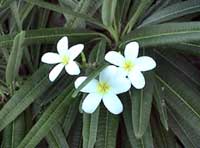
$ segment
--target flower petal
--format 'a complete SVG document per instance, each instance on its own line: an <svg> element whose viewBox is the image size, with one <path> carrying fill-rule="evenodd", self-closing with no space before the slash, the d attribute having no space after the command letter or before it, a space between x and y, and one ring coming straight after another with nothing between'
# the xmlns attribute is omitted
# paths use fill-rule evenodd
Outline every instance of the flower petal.
<svg viewBox="0 0 200 148"><path fill-rule="evenodd" d="M66 72L71 75L76 75L80 74L80 70L79 67L76 62L72 61L70 61L69 64L68 63L65 67Z"/></svg>
<svg viewBox="0 0 200 148"><path fill-rule="evenodd" d="M99 82L95 79L94 79L90 81L85 87L81 89L81 92L91 93L96 92L98 83ZM74 84L75 84L75 88L77 89L86 79L88 77L81 77L77 78Z"/></svg>
<svg viewBox="0 0 200 148"><path fill-rule="evenodd" d="M65 35L65 37L63 37L58 41L57 46L57 50L60 55L66 54L66 53L68 50L68 39Z"/></svg>
<svg viewBox="0 0 200 148"><path fill-rule="evenodd" d="M95 93L92 93L88 95L87 96L84 100L82 104L82 108L84 112L89 113L93 113L96 109L100 103L102 99L102 96Z"/></svg>
<svg viewBox="0 0 200 148"><path fill-rule="evenodd" d="M113 65L110 65L108 66L101 71L99 77L100 82L103 82L101 81L105 82L110 81L108 80L113 79L113 77L117 78L115 76L117 75L118 69L117 67Z"/></svg>
<svg viewBox="0 0 200 148"><path fill-rule="evenodd" d="M114 114L118 114L122 112L123 111L123 107L121 102L119 98L115 94L111 93L108 94L107 93L104 97L103 95L103 102L106 107L110 112Z"/></svg>
<svg viewBox="0 0 200 148"><path fill-rule="evenodd" d="M153 58L147 56L143 56L136 59L136 64L137 68L141 71L146 71L154 69L156 67L156 63Z"/></svg>
<svg viewBox="0 0 200 148"><path fill-rule="evenodd" d="M109 51L105 56L105 60L111 63L112 64L119 66L122 66L123 62L124 64L125 59L120 53L113 51Z"/></svg>
<svg viewBox="0 0 200 148"><path fill-rule="evenodd" d="M114 77L113 78L108 81L110 82L108 82L112 89L112 93L113 92L116 94L120 94L125 92L129 90L131 86L131 85L130 81L126 78L121 76L116 77L118 78Z"/></svg>
<svg viewBox="0 0 200 148"><path fill-rule="evenodd" d="M61 72L64 67L64 65L63 64L59 64L55 66L51 71L49 75L50 82L51 80L53 82L58 76Z"/></svg>
<svg viewBox="0 0 200 148"><path fill-rule="evenodd" d="M42 56L41 61L48 64L56 64L61 62L61 60L60 56L56 53L55 53L50 52L46 53Z"/></svg>
<svg viewBox="0 0 200 148"><path fill-rule="evenodd" d="M127 44L125 48L124 54L126 59L134 60L138 55L139 51L139 44L136 42L131 42Z"/></svg>
<svg viewBox="0 0 200 148"><path fill-rule="evenodd" d="M84 45L82 44L78 44L73 46L69 49L69 55L71 60L73 60L81 53L84 48Z"/></svg>
<svg viewBox="0 0 200 148"><path fill-rule="evenodd" d="M131 72L128 76L128 77L130 80L133 86L138 89L142 89L145 85L145 80L143 75L139 70L135 70Z"/></svg>

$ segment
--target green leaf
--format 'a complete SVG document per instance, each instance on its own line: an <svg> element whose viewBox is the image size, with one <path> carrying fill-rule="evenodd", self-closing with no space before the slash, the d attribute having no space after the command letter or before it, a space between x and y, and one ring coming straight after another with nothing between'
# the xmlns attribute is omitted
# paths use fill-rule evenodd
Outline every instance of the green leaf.
<svg viewBox="0 0 200 148"><path fill-rule="evenodd" d="M24 42L25 45L37 44L46 43L51 43L56 44L54 43L60 39L60 38L64 36L68 36L70 40L70 42L74 42L78 43L87 41L96 37L100 37L101 35L98 33L87 30L69 30L66 28L61 27L59 28L49 28L41 29L26 31L26 34ZM9 47L13 44L13 40L15 36L16 35L10 34L12 35L6 35L0 36L0 47Z"/></svg>
<svg viewBox="0 0 200 148"><path fill-rule="evenodd" d="M16 148L17 146L23 138L25 135L25 125L24 114L21 114L18 118L6 127L3 132L3 141L2 148Z"/></svg>
<svg viewBox="0 0 200 148"><path fill-rule="evenodd" d="M166 64L160 62L161 65L158 70L158 75L156 75L156 78L163 88L162 88L165 98L166 102L193 128L197 131L200 132L200 110L199 105L200 107L199 99L200 93L199 91L190 80L187 79L183 74L176 70L172 67Z"/></svg>
<svg viewBox="0 0 200 148"><path fill-rule="evenodd" d="M93 148L96 142L97 135L97 131L99 118L99 109L100 111L99 107L94 113L90 115L85 113L83 115L83 129L82 133L83 137L83 148Z"/></svg>
<svg viewBox="0 0 200 148"><path fill-rule="evenodd" d="M90 53L88 61L92 63L95 62L93 63L99 64L104 62L104 59L106 47L106 41L104 40L102 40L97 44L96 45Z"/></svg>
<svg viewBox="0 0 200 148"><path fill-rule="evenodd" d="M26 18L27 18L34 6L31 4L24 4L22 8L21 8L19 12L21 23L23 23Z"/></svg>
<svg viewBox="0 0 200 148"><path fill-rule="evenodd" d="M194 83L196 84L199 89L200 87L200 72L194 65L178 54L174 53L169 54L166 50L164 51L156 51L158 60L163 62L167 64L168 64L173 67L181 73L183 74Z"/></svg>
<svg viewBox="0 0 200 148"><path fill-rule="evenodd" d="M18 146L17 148L25 148L23 147L33 148L47 135L49 131L57 122L64 114L68 108L70 104L74 99L71 96L73 92L73 86L71 83L68 88L61 93L55 100L55 101L50 104L50 105L37 122L28 133Z"/></svg>
<svg viewBox="0 0 200 148"><path fill-rule="evenodd" d="M53 101L58 95L63 92L63 89L64 91L66 87L70 84L73 79L70 77L65 77L64 74L66 73L62 72L64 73L61 73L60 79L58 78L59 79L55 81L54 80L53 85L50 86L48 90L48 93L43 93L38 99L36 103L39 103L37 104L41 106L41 107L46 105ZM66 83L63 83L64 82Z"/></svg>
<svg viewBox="0 0 200 148"><path fill-rule="evenodd" d="M140 16L142 16L145 12L148 7L152 4L153 0L141 0L139 4L137 6L135 11L130 19L127 24L124 30L124 33L129 33L137 22Z"/></svg>
<svg viewBox="0 0 200 148"><path fill-rule="evenodd" d="M131 0L127 0L123 1L119 1L117 2L116 11L116 22L118 22L120 27L121 24L121 21L125 21L125 19L127 15L128 10L127 7L128 6L130 5Z"/></svg>
<svg viewBox="0 0 200 148"><path fill-rule="evenodd" d="M41 7L44 8L57 12L62 14L65 13L73 16L78 17L90 22L91 23L96 25L102 28L107 28L97 20L93 18L88 16L89 15L80 14L82 13L74 12L73 10L64 8L61 7L50 3L38 0L25 0L25 1L30 3Z"/></svg>
<svg viewBox="0 0 200 148"><path fill-rule="evenodd" d="M199 40L200 32L200 23L198 22L189 22L185 23L168 23L157 25L152 25L140 28L135 30L129 34L128 34L123 38L120 46L125 46L128 42L135 41L139 42L141 47L145 47L162 45L169 44L184 42L196 41Z"/></svg>
<svg viewBox="0 0 200 148"><path fill-rule="evenodd" d="M196 41L192 42L186 42L174 44L167 46L166 48L170 49L174 49L174 50L184 54L189 54L198 55L199 57L200 53L200 46L199 41L194 42Z"/></svg>
<svg viewBox="0 0 200 148"><path fill-rule="evenodd" d="M72 4L69 6L69 2L68 2L61 0L59 1L63 1L61 2L60 2L62 7L66 9L69 9L70 6L71 10L74 10L76 12L78 12L83 14L87 14L88 16L92 16L96 11L99 7L102 2L101 1L103 0L81 0L76 3L78 4L73 4L75 3L71 2ZM74 28L85 28L86 26L85 21L79 17L69 16L71 15L66 14L65 15L67 22L65 26L67 27ZM68 5L62 5L63 3L67 3Z"/></svg>
<svg viewBox="0 0 200 148"><path fill-rule="evenodd" d="M80 114L78 114L76 118L76 120L71 129L69 135L68 139L70 147L71 148L81 148L82 146L82 126L83 126L82 122L83 118L82 120L82 115Z"/></svg>
<svg viewBox="0 0 200 148"><path fill-rule="evenodd" d="M9 4L13 2L13 0L0 0L0 8L4 8L9 6Z"/></svg>
<svg viewBox="0 0 200 148"><path fill-rule="evenodd" d="M74 101L69 107L69 109L68 109L64 118L64 121L62 127L64 131L65 136L68 137L69 135L70 130L73 125L78 114L79 108L78 109L80 100L77 98L75 99L78 99Z"/></svg>
<svg viewBox="0 0 200 148"><path fill-rule="evenodd" d="M169 122L170 127L180 140L183 144L185 147L196 148L199 146L200 136L199 132L198 132L194 129L180 116L170 107L168 107L169 115L170 115Z"/></svg>
<svg viewBox="0 0 200 148"><path fill-rule="evenodd" d="M171 5L162 9L158 11L157 11L145 20L140 27L143 26L153 24L165 22L182 16L198 12L200 12L200 5L199 0L189 0L187 1L179 2Z"/></svg>
<svg viewBox="0 0 200 148"><path fill-rule="evenodd" d="M100 113L98 125L97 140L95 146L95 148L116 148L117 133L119 122L119 116L114 115L108 112L107 109L104 108L100 108Z"/></svg>
<svg viewBox="0 0 200 148"><path fill-rule="evenodd" d="M159 116L155 110L153 110L153 113L151 117L151 128L154 130L152 130L154 146L157 148L176 148L176 138L178 138L174 135L172 130L170 128L167 132L161 123L159 117Z"/></svg>
<svg viewBox="0 0 200 148"><path fill-rule="evenodd" d="M14 1L10 4L10 8L13 16L16 22L17 26L17 30L20 31L22 30L22 23L20 19L19 13L19 9L17 3L17 1Z"/></svg>
<svg viewBox="0 0 200 148"><path fill-rule="evenodd" d="M168 129L168 120L167 111L166 104L164 98L164 94L162 92L162 88L159 83L155 83L154 86L154 94L153 94L155 101L157 110L158 110L160 117L161 122L165 128L167 131Z"/></svg>
<svg viewBox="0 0 200 148"><path fill-rule="evenodd" d="M144 88L140 90L132 89L131 90L131 95L130 93L132 108L132 119L135 136L138 138L141 138L144 134L149 124L151 109L152 104L153 86L153 80L154 82L153 75L155 73L150 72L146 72L145 74L146 84Z"/></svg>
<svg viewBox="0 0 200 148"><path fill-rule="evenodd" d="M113 23L115 16L115 12L117 4L117 0L105 0L103 1L102 10L102 18L103 24L109 27L111 27Z"/></svg>
<svg viewBox="0 0 200 148"><path fill-rule="evenodd" d="M144 134L140 139L137 139L134 132L132 121L132 117L130 113L131 111L131 101L129 97L130 96L124 96L124 98L122 99L124 106L123 118L124 120L125 126L129 141L131 145L131 148L153 148L153 142L150 126L148 125L147 129Z"/></svg>
<svg viewBox="0 0 200 148"><path fill-rule="evenodd" d="M50 131L46 138L49 145L50 146L53 148L69 148L69 146L66 140L66 138L63 131L62 132L62 127L58 124L56 124Z"/></svg>
<svg viewBox="0 0 200 148"><path fill-rule="evenodd" d="M0 130L2 130L4 128L19 115L36 99L42 95L42 94L53 84L49 82L47 71L47 67L43 66L45 67L40 68L30 79L31 80L26 81L24 85L14 94L11 98L3 107L0 111Z"/></svg>
<svg viewBox="0 0 200 148"><path fill-rule="evenodd" d="M9 58L6 70L6 80L9 85L11 85L11 83L15 80L18 75L19 69L21 62L23 54L23 47L22 47L24 42L25 36L25 32L23 31L16 35L16 38L15 36L14 40L11 52Z"/></svg>

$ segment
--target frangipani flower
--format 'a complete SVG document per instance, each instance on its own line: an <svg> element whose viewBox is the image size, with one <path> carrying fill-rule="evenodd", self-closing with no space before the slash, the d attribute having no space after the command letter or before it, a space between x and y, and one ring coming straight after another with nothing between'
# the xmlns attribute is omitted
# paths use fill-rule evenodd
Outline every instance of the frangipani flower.
<svg viewBox="0 0 200 148"><path fill-rule="evenodd" d="M122 75L120 71L117 67L113 66L107 66L101 73L100 71L99 80L94 79L89 82L81 91L87 93L89 93L84 100L82 104L82 109L87 113L92 113L96 110L102 99L105 106L110 112L114 114L118 114L122 112L123 111L123 107L121 102L117 95L127 91L130 89L131 85L130 81ZM75 88L78 88L87 77L79 77L75 82Z"/></svg>
<svg viewBox="0 0 200 148"><path fill-rule="evenodd" d="M63 69L64 67L66 71L66 72L71 75L78 75L80 72L79 66L77 64L74 60L82 51L84 47L84 45L82 44L78 44L73 46L68 49L68 38L66 37L64 37L60 39L57 44L57 48L58 54L56 53L51 52L45 53L42 57L42 62L49 64L57 64L52 70L49 75L49 77L50 81L54 81L56 79Z"/></svg>
<svg viewBox="0 0 200 148"><path fill-rule="evenodd" d="M121 69L131 82L134 87L138 89L142 89L145 85L145 80L143 75L142 72L146 71L151 70L156 67L156 63L151 57L145 56L138 57L139 49L139 44L136 42L130 42L130 43L126 45L124 53L125 57L120 54L120 53L113 51L108 52L105 57L105 60L115 65L119 66L119 69Z"/></svg>

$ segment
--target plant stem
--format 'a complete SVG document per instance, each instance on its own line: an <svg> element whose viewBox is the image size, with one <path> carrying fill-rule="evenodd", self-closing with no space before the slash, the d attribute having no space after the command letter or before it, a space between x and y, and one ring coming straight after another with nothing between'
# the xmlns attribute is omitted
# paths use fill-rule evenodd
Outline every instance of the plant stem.
<svg viewBox="0 0 200 148"><path fill-rule="evenodd" d="M141 0L140 4L139 5L136 10L136 11L131 18L125 27L124 32L123 30L122 36L126 35L125 34L130 32L137 22L139 17L142 15L143 15L143 14L148 6L149 6L150 3L151 5L151 0Z"/></svg>
<svg viewBox="0 0 200 148"><path fill-rule="evenodd" d="M117 45L119 41L119 36L117 32L117 30L116 30L111 27L108 28L108 29L114 40Z"/></svg>

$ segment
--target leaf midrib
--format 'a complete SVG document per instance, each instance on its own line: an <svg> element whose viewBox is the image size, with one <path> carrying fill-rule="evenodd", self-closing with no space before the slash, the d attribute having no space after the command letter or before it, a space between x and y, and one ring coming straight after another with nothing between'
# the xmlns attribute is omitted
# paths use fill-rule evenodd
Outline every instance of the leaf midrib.
<svg viewBox="0 0 200 148"><path fill-rule="evenodd" d="M183 132L187 138L193 146L193 148L195 148L195 145L190 139L188 134L187 136L187 132L185 130L178 121L172 113L170 113L172 117L177 123L177 124L179 127Z"/></svg>
<svg viewBox="0 0 200 148"><path fill-rule="evenodd" d="M12 127L11 131L12 129L11 135L12 133L11 138L12 136L11 143L11 148L14 148L14 144L15 138L14 140L15 134L15 121L13 121L11 125L11 129Z"/></svg>
<svg viewBox="0 0 200 148"><path fill-rule="evenodd" d="M108 122L110 122L108 120L109 116L108 118L109 114L108 116L108 111L106 111L106 123L105 127L106 125L105 130L105 140L104 145L105 143L104 148L107 148L107 143L108 129L107 128L109 124Z"/></svg>
<svg viewBox="0 0 200 148"><path fill-rule="evenodd" d="M164 122L165 126L168 126L168 124L165 116L165 112L163 107L160 107L161 111L161 112L163 115L165 119L164 121L165 123ZM156 84L155 86L154 89L155 87L155 92L159 98L161 98L160 94L158 90L158 86ZM159 99L159 103L161 104L161 101L160 103L161 99Z"/></svg>
<svg viewBox="0 0 200 148"><path fill-rule="evenodd" d="M144 90L142 88L140 95L141 93L141 95L140 99L141 97L140 102L140 112L139 125L139 129L138 133L140 133L141 135L142 130L141 126L142 126L143 112L142 113L143 109L143 102L142 104L144 97L143 99L144 94Z"/></svg>
<svg viewBox="0 0 200 148"><path fill-rule="evenodd" d="M196 30L194 31L177 31L168 33L164 33L152 35L147 36L137 37L134 38L134 37L131 39L125 41L121 44L124 44L133 40L140 40L145 39L154 38L162 36L178 35L180 34L195 33L200 33L200 30Z"/></svg>
<svg viewBox="0 0 200 148"><path fill-rule="evenodd" d="M167 83L160 77L156 74L155 77L162 83L173 93L175 94L173 95L176 95L189 109L195 114L196 114L199 119L200 119L200 115L194 110L190 104L186 102L182 96L177 93L175 93L177 92L172 89L174 88L169 87L171 86L167 84L169 83Z"/></svg>
<svg viewBox="0 0 200 148"><path fill-rule="evenodd" d="M187 76L187 77L198 85L200 85L200 83L196 82L189 74L180 68L179 67L176 63L165 56L159 52L155 50L156 53L160 55L158 56L160 56L172 65L177 69L181 71L183 73L185 73L183 74Z"/></svg>
<svg viewBox="0 0 200 148"><path fill-rule="evenodd" d="M60 106L62 106L62 104L66 101L66 96L58 105L55 110L51 111L51 115L50 112L47 117L47 118L43 124L39 126L40 127L36 129L36 131L34 131L35 129L33 129L35 127L36 128L35 125L34 125L32 129L34 134L33 135L37 137L40 130L41 129L47 125L45 124L48 124L50 118L53 116ZM31 139L26 140L28 139L26 139L25 143L21 143L25 140L22 140L23 141L19 144L17 148L21 148L22 147L18 147L22 145L28 146L26 145L32 145L29 143L33 140ZM69 98L68 97L70 97L71 96L73 91L71 91L67 96L68 100L67 98L68 101ZM29 134L31 131L30 129ZM28 134L27 134L27 135L31 136ZM27 137L23 138L25 139Z"/></svg>
<svg viewBox="0 0 200 148"><path fill-rule="evenodd" d="M181 13L188 10L193 9L200 8L200 6L198 5L196 6L187 8L177 11L170 13L166 15L161 15L160 17L156 17L156 18L148 22L147 24L154 23L158 21L158 22L162 20L160 19L163 19L167 17L171 16L178 13ZM191 13L192 13L192 12L191 11ZM152 16L153 16L153 15L152 14ZM145 22L145 24L146 24L146 23Z"/></svg>
<svg viewBox="0 0 200 148"><path fill-rule="evenodd" d="M37 89L37 88L41 86L41 83L49 76L45 76L45 77L41 79L41 81L36 84L33 88L32 91L29 91L28 94L27 94L22 98L28 98L26 97L30 95L31 94L33 94L31 93ZM14 109L12 108L12 110L7 112L5 115L4 113L4 115L0 120L1 121L5 116L9 116L10 112L11 114L15 108L18 108L16 107L21 106L21 102L23 104L24 101L25 100L21 99L14 108ZM2 130L1 124L2 125L1 123L4 123L3 125L4 125L6 120L5 121L3 120L4 121L0 123L0 130Z"/></svg>
<svg viewBox="0 0 200 148"><path fill-rule="evenodd" d="M48 35L50 34L45 35L41 35L33 36L25 37L25 44L27 40L36 39L40 38L41 39L48 37L51 37L49 38L54 37L58 37L63 35L70 34L70 37L75 36L85 36L86 34L89 35L97 35L102 36L98 33L94 32L85 33L87 32L81 33L66 33L62 32L64 33L59 33L55 35L56 34ZM8 42L13 42L14 39L6 39L8 40L0 41L0 46L1 48L2 44L6 44ZM29 32L26 33L29 34ZM31 33L30 34L31 36Z"/></svg>

